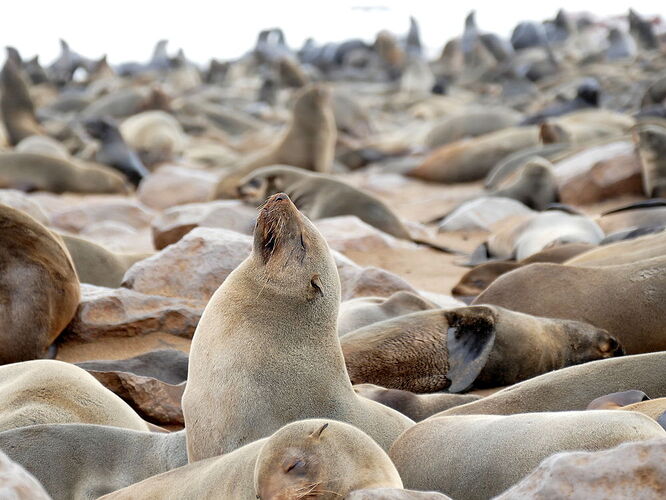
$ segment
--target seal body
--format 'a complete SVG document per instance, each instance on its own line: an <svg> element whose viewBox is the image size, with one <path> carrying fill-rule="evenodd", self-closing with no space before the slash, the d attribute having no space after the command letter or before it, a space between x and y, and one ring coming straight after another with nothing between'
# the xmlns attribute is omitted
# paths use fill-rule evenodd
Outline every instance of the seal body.
<svg viewBox="0 0 666 500"><path fill-rule="evenodd" d="M337 318L340 299L340 284L334 260L324 239L311 222L300 213L285 194L277 194L270 198L260 212L254 234L254 246L251 255L231 273L209 301L194 335L191 351L187 387L183 396L183 411L187 432L189 460L195 461L229 452L245 444L268 435L287 423L304 418L331 418L350 423L365 431L386 449L400 432L412 424L411 420L377 403L360 398L354 393L346 371L337 333Z"/></svg>

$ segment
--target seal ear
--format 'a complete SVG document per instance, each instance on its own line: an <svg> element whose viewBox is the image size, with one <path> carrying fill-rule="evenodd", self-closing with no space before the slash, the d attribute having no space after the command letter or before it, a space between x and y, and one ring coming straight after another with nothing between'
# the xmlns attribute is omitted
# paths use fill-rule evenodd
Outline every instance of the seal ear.
<svg viewBox="0 0 666 500"><path fill-rule="evenodd" d="M448 323L447 340L448 360L449 368L446 376L452 382L447 390L452 393L464 391L471 386L485 365L493 347L496 335L496 316L494 310L485 306L473 306L448 311L444 313Z"/></svg>
<svg viewBox="0 0 666 500"><path fill-rule="evenodd" d="M320 427L318 428L309 435L309 439L310 438L317 440L320 439L321 435L325 429L329 426L329 423L327 422Z"/></svg>
<svg viewBox="0 0 666 500"><path fill-rule="evenodd" d="M322 297L324 296L323 287L319 274L314 274L311 279L310 284L314 290L314 294Z"/></svg>

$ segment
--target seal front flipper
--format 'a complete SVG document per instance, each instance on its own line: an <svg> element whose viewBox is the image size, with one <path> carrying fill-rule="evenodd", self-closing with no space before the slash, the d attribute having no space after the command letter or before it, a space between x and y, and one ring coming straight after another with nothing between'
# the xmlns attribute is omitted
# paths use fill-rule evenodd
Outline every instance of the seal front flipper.
<svg viewBox="0 0 666 500"><path fill-rule="evenodd" d="M495 325L496 319L494 312L489 307L470 307L450 310L444 313L448 323L447 340L448 360L449 368L446 377L452 381L448 392L461 392L469 388L480 373L487 361L494 344L496 333Z"/></svg>

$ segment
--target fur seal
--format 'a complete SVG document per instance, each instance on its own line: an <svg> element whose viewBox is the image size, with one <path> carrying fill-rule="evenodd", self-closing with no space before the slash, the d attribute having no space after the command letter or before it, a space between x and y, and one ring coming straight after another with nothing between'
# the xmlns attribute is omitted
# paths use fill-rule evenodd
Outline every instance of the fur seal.
<svg viewBox="0 0 666 500"><path fill-rule="evenodd" d="M490 231L505 219L523 216L530 216L535 213L521 202L509 198L490 196L482 196L462 203L443 218L438 227L439 231L481 230Z"/></svg>
<svg viewBox="0 0 666 500"><path fill-rule="evenodd" d="M443 311L439 310L419 312L380 322L355 331L341 338L342 349L352 383L376 383L386 387L421 392L441 391L460 392L473 385L478 388L495 387L513 384L546 372L572 365L623 354L621 345L605 331L588 324L576 321L565 321L527 315L501 308L479 307L472 306Z"/></svg>
<svg viewBox="0 0 666 500"><path fill-rule="evenodd" d="M161 473L187 464L187 460L184 431L169 433L152 433L102 425L80 424L53 424L49 425L37 425L0 432L0 447L15 461L21 464L36 477L55 500L96 500L99 496L112 492Z"/></svg>
<svg viewBox="0 0 666 500"><path fill-rule="evenodd" d="M666 224L666 207L663 200L648 200L648 202L642 202L619 208L605 213L596 220L599 225L607 235L611 235L623 231L662 225ZM647 203L656 201L658 203Z"/></svg>
<svg viewBox="0 0 666 500"><path fill-rule="evenodd" d="M69 192L88 193L119 193L126 194L128 190L123 176L109 168L92 164L76 163L62 159L33 153L11 153L0 153L0 188L14 188L26 190L42 190L57 193Z"/></svg>
<svg viewBox="0 0 666 500"><path fill-rule="evenodd" d="M366 434L354 427L339 421L313 419L293 422L281 428L268 438L255 441L227 454L199 461L149 479L103 497L106 500L145 500L156 498L171 500L186 498L209 499L219 498L241 500L315 497L330 500L341 498L355 489L384 487L402 488L402 481L386 453Z"/></svg>
<svg viewBox="0 0 666 500"><path fill-rule="evenodd" d="M612 265L627 264L666 255L666 232L661 232L656 234L650 234L633 239L624 241L620 241L600 246L579 254L565 261L565 265L584 266L605 266Z"/></svg>
<svg viewBox="0 0 666 500"><path fill-rule="evenodd" d="M510 487L532 471L542 460L557 452L576 450L596 451L612 448L622 443L666 437L666 432L657 423L643 415L631 412L604 411L590 412L569 412L537 413L505 416L489 415L475 415L434 417L417 424L402 434L392 447L389 453L407 488L439 491L459 500L487 500Z"/></svg>
<svg viewBox="0 0 666 500"><path fill-rule="evenodd" d="M21 153L33 153L69 160L70 156L69 152L65 146L59 141L48 136L35 135L31 135L20 141L14 149L14 152Z"/></svg>
<svg viewBox="0 0 666 500"><path fill-rule="evenodd" d="M0 450L0 497L9 500L52 500L52 499L33 475L28 472L21 466L13 461L4 453Z"/></svg>
<svg viewBox="0 0 666 500"><path fill-rule="evenodd" d="M517 180L504 188L493 192L492 196L511 198L521 202L530 208L539 211L544 210L552 203L560 201L559 197L557 180L553 171L553 165L546 158L536 157L532 159L523 167Z"/></svg>
<svg viewBox="0 0 666 500"><path fill-rule="evenodd" d="M33 218L19 210L0 204L0 302L0 364L10 363L38 358L44 355L47 349L74 317L80 298L79 280L69 254L62 242Z"/></svg>
<svg viewBox="0 0 666 500"><path fill-rule="evenodd" d="M642 391L638 390L629 390L627 391L615 392L595 399L589 403L586 409L589 410L602 409L616 409L651 399Z"/></svg>
<svg viewBox="0 0 666 500"><path fill-rule="evenodd" d="M418 394L398 389L389 389L373 384L359 384L354 386L354 391L361 396L385 405L396 410L417 422L453 407L479 400L480 396L469 394L452 394L446 393Z"/></svg>
<svg viewBox="0 0 666 500"><path fill-rule="evenodd" d="M650 21L645 20L636 12L632 9L629 9L628 17L630 32L642 47L648 50L655 50L660 48L660 42Z"/></svg>
<svg viewBox="0 0 666 500"><path fill-rule="evenodd" d="M120 134L130 148L136 151L145 165L155 165L161 162L169 160L181 154L186 145L187 138L180 124L175 117L165 111L157 110L140 112L123 121L120 126Z"/></svg>
<svg viewBox="0 0 666 500"><path fill-rule="evenodd" d="M598 82L592 78L587 78L577 88L575 98L568 102L558 103L524 119L520 125L535 125L540 123L544 120L589 108L595 108L599 106L600 86Z"/></svg>
<svg viewBox="0 0 666 500"><path fill-rule="evenodd" d="M666 126L659 124L651 123L639 124L634 132L634 141L637 145L642 167L643 188L646 196L655 198L660 197L666 197Z"/></svg>
<svg viewBox="0 0 666 500"><path fill-rule="evenodd" d="M33 103L30 96L27 85L12 59L8 57L0 75L1 90L0 103L0 110L10 143L15 146L22 140L32 135L46 135L36 117Z"/></svg>
<svg viewBox="0 0 666 500"><path fill-rule="evenodd" d="M121 285L125 272L135 263L151 256L153 254L117 254L93 242L75 236L60 234L68 250L74 264L80 282L104 287L117 288Z"/></svg>
<svg viewBox="0 0 666 500"><path fill-rule="evenodd" d="M529 264L539 262L566 263L578 256L598 247L585 243L569 243L547 248L520 261L515 262L511 261L489 262L478 265L463 275L458 282L452 289L452 294L460 296L476 296L488 287L495 279L504 274Z"/></svg>
<svg viewBox="0 0 666 500"><path fill-rule="evenodd" d="M609 46L606 50L605 55L609 61L614 61L636 57L636 45L631 36L617 27L613 27L609 31L607 38Z"/></svg>
<svg viewBox="0 0 666 500"><path fill-rule="evenodd" d="M291 120L283 137L273 146L269 147L233 170L221 179L216 189L215 198L234 198L238 196L237 190L240 180L258 168L276 164L284 164L321 173L330 172L333 161L337 134L335 121L331 104L331 94L328 88L319 84L312 84L299 91L295 100Z"/></svg>
<svg viewBox="0 0 666 500"><path fill-rule="evenodd" d="M499 130L517 125L521 118L521 114L509 108L487 108L475 107L444 118L432 128L425 140L425 145L430 148L434 148L470 137L476 137Z"/></svg>
<svg viewBox="0 0 666 500"><path fill-rule="evenodd" d="M129 149L115 123L107 118L88 119L84 124L85 128L89 135L101 142L101 149L96 152L95 161L102 164L107 165L117 170L126 176L129 181L136 187L144 177L150 174L141 161L138 155L133 151Z"/></svg>
<svg viewBox="0 0 666 500"><path fill-rule="evenodd" d="M525 381L486 397L478 401L452 408L439 415L490 414L506 414L556 411L584 410L593 399L614 392L639 389L656 397L666 397L666 352L627 356L590 362L553 371Z"/></svg>
<svg viewBox="0 0 666 500"><path fill-rule="evenodd" d="M666 309L659 306L666 298L666 255L629 264L598 267L579 267L557 264L533 264L501 276L474 300L473 304L492 304L533 315L584 321L605 329L621 343L629 354L652 352L666 349Z"/></svg>
<svg viewBox="0 0 666 500"><path fill-rule="evenodd" d="M307 417L335 418L356 425L387 449L398 434L411 425L411 420L377 403L362 399L354 393L346 371L337 333L337 319L340 300L340 283L334 259L324 239L312 223L298 211L287 195L280 193L271 197L260 211L255 228L253 252L225 280L210 300L197 327L192 343L187 386L182 400L188 440L188 457L194 461L231 451L253 440L266 436L288 422ZM223 411L230 403L237 409L232 413ZM225 353L223 357L210 356L217 352Z"/></svg>
<svg viewBox="0 0 666 500"><path fill-rule="evenodd" d="M418 311L439 308L436 304L414 293L406 291L398 291L387 298L381 297L362 297L346 301L341 304L338 319L338 332L340 336L373 323Z"/></svg>
<svg viewBox="0 0 666 500"><path fill-rule="evenodd" d="M107 425L129 429L145 431L149 430L148 424L144 421L122 400L104 387L83 369L68 363L52 360L32 360L0 367L0 382L3 398L0 408L0 431L37 424L56 423L85 423Z"/></svg>

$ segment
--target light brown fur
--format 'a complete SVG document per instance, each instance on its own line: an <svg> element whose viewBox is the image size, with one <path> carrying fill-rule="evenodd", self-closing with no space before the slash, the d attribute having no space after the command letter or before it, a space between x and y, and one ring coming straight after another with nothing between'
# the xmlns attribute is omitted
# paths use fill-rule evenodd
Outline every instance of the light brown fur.
<svg viewBox="0 0 666 500"><path fill-rule="evenodd" d="M33 135L42 135L46 134L35 116L34 106L29 93L27 85L16 64L8 57L0 76L1 86L0 109L9 140L12 145L16 145L22 140Z"/></svg>
<svg viewBox="0 0 666 500"><path fill-rule="evenodd" d="M71 258L63 243L41 224L23 212L0 204L0 284L0 364L33 359L43 356L46 350L72 319L78 306L80 296L79 283Z"/></svg>
<svg viewBox="0 0 666 500"><path fill-rule="evenodd" d="M617 242L593 248L586 252L580 254L564 262L566 265L583 266L604 266L635 263L639 261L661 256L666 254L666 231L660 233L647 235L629 240Z"/></svg>
<svg viewBox="0 0 666 500"><path fill-rule="evenodd" d="M365 431L385 449L412 421L390 409L359 397L354 393L346 371L337 333L337 318L340 299L340 283L334 259L324 239L312 223L299 212L286 195L280 193L270 198L260 212L254 234L254 247L250 256L231 273L210 300L199 323L192 342L187 387L183 396L183 412L186 424L189 460L195 461L231 451L249 442L267 436L288 422L306 418L332 418L350 423Z"/></svg>
<svg viewBox="0 0 666 500"><path fill-rule="evenodd" d="M559 197L557 183L552 164L547 160L541 157L537 157L532 159L524 166L515 182L514 182L502 189L493 192L492 196L506 197L514 199L523 203L530 208L537 210L544 210L552 203L559 201Z"/></svg>

